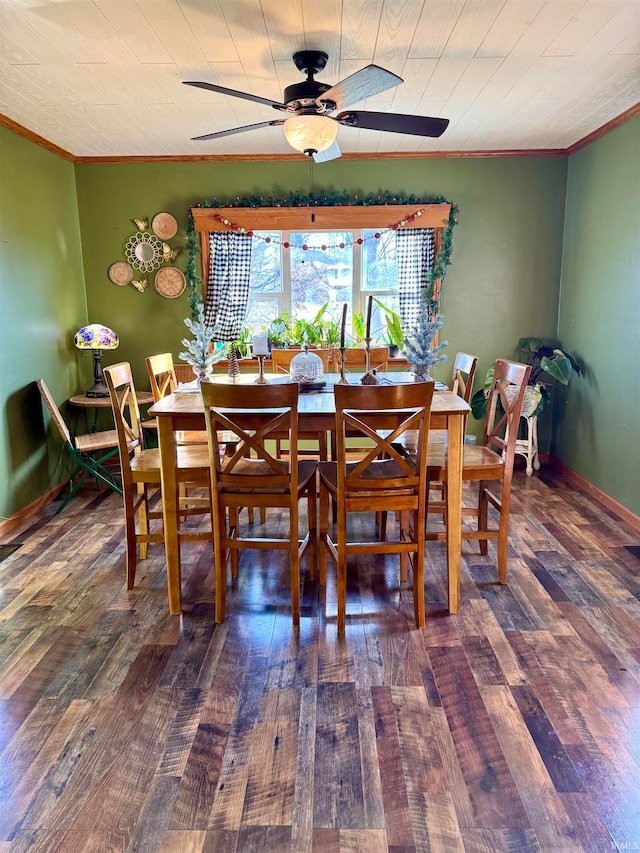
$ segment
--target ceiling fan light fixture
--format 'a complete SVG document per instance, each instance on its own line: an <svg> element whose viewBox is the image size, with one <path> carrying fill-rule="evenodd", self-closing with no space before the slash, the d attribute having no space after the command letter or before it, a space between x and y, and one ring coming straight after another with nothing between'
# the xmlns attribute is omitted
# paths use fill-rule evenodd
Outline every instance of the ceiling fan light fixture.
<svg viewBox="0 0 640 853"><path fill-rule="evenodd" d="M313 152L322 152L329 148L335 141L338 130L338 123L329 117L314 115L301 115L286 120L284 124L284 132L288 143L296 150L302 153Z"/></svg>

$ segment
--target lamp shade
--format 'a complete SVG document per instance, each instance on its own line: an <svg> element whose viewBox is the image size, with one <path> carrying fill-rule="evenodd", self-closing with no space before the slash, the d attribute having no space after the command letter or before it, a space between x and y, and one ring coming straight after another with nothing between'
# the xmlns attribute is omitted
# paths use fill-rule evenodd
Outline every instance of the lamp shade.
<svg viewBox="0 0 640 853"><path fill-rule="evenodd" d="M308 151L321 152L329 148L335 141L338 129L338 123L328 117L313 115L303 115L286 120L284 124L284 132L288 143L295 149L303 153Z"/></svg>
<svg viewBox="0 0 640 853"><path fill-rule="evenodd" d="M74 337L74 344L78 349L101 350L111 350L119 347L119 339L117 334L107 327L99 324L91 324L78 330Z"/></svg>

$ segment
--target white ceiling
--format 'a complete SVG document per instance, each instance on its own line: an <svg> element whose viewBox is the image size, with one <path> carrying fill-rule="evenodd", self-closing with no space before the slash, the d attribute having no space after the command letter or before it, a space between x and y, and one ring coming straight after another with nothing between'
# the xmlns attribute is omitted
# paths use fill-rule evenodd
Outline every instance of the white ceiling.
<svg viewBox="0 0 640 853"><path fill-rule="evenodd" d="M318 80L332 84L372 62L403 76L404 84L356 106L363 109L448 117L451 125L439 140L341 127L337 139L343 152L490 151L567 148L640 101L640 0L360 0L0 0L0 113L76 156L110 156L292 153L279 126L206 142L190 142L192 136L281 117L272 108L181 85L181 80L202 80L281 101L284 86L304 80L290 58L300 49L319 49L329 53L329 64Z"/></svg>

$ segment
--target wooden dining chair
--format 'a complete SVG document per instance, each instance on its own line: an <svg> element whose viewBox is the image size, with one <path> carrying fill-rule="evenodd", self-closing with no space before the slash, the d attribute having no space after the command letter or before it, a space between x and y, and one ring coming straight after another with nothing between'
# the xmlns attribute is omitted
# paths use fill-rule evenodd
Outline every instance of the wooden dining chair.
<svg viewBox="0 0 640 853"><path fill-rule="evenodd" d="M298 455L312 455L321 460L327 460L327 432L319 432L298 432L299 442L317 442L317 449L306 450L298 447ZM276 348L271 350L271 355L274 373L289 373L291 361L297 355L305 350L280 349ZM325 374L329 371L331 349L314 349L309 351L321 358ZM284 449L284 436L275 435L276 447L276 456L281 459Z"/></svg>
<svg viewBox="0 0 640 853"><path fill-rule="evenodd" d="M366 368L366 360L365 349L361 347L349 347L345 349L345 373L364 373ZM370 350L370 370L386 371L388 366L389 352L388 346L373 347ZM331 361L333 365L334 372L339 373L341 364L340 357L340 348L333 347L331 350Z"/></svg>
<svg viewBox="0 0 640 853"><path fill-rule="evenodd" d="M424 591L424 551L425 535L427 442L434 382L413 384L364 386L335 385L337 461L320 463L320 582L325 583L327 552L331 555L337 566L338 632L344 633L346 618L346 582L347 558L351 555L374 553L399 553L401 562L401 580L406 580L408 555L412 555L414 608L416 625L423 628L425 616ZM398 541L388 541L382 532L379 541L369 542L354 541L348 537L347 520L350 513L377 512L396 511L400 513L400 533ZM346 440L352 433L367 439L372 444L358 461L348 461ZM417 437L415 453L411 459L395 447L395 442L408 430L414 430ZM399 425L384 434L377 431L380 414L395 413L400 419ZM337 516L335 541L331 538L328 528L328 512L329 498L335 503Z"/></svg>
<svg viewBox="0 0 640 853"><path fill-rule="evenodd" d="M498 359L495 364L493 381L488 396L487 409L481 445L463 445L462 481L478 481L478 499L476 508L463 507L462 514L478 517L477 530L462 530L462 538L468 540L479 540L481 555L488 554L488 540L497 540L497 558L500 583L507 583L507 552L510 504L516 442L521 408L531 369L529 365ZM434 444L429 447L427 474L429 481L443 482L446 476L444 444ZM489 508L491 504L499 513L498 529L489 527ZM427 539L444 539L447 532L427 532ZM446 503L435 508L440 512L444 509L445 526L447 522ZM499 493L493 488L493 484L502 486Z"/></svg>
<svg viewBox="0 0 640 853"><path fill-rule="evenodd" d="M130 363L123 362L104 368L105 379L109 390L119 447L125 516L126 558L126 580L128 589L134 588L138 547L141 559L146 558L148 543L164 543L163 528L151 533L149 520L162 519L162 511L149 509L150 490L161 487L160 462L160 452L157 448L143 449L143 445L139 411ZM207 488L207 498L189 497L180 500L180 517L210 512L209 493L209 461L208 446L202 444L176 447L178 483L197 484ZM179 530L179 541L211 539L212 531L185 531Z"/></svg>
<svg viewBox="0 0 640 853"><path fill-rule="evenodd" d="M154 403L158 402L167 395L175 391L178 386L172 353L162 353L145 358ZM175 439L177 445L207 444L206 430L183 430L176 432Z"/></svg>
<svg viewBox="0 0 640 853"><path fill-rule="evenodd" d="M460 396L465 402L469 403L473 390L474 379L478 361L478 357L462 352L458 352L455 357L451 382L450 390ZM439 494L440 507L436 506L433 501L429 500L428 512L441 514L444 500L444 483L431 480L429 484L429 489ZM433 448L437 444L444 444L447 437L447 430L431 430L429 437L429 446ZM465 432L466 430L466 418L465 420Z"/></svg>
<svg viewBox="0 0 640 853"><path fill-rule="evenodd" d="M98 431L72 436L44 380L39 378L37 385L42 399L55 425L74 464L75 468L68 481L69 494L56 510L56 514L60 513L88 478L94 478L98 487L102 483L121 496L122 489L118 478L113 471L106 468L104 463L118 455L118 438L115 430Z"/></svg>
<svg viewBox="0 0 640 853"><path fill-rule="evenodd" d="M231 558L232 574L237 577L237 559L239 549L285 550L289 554L292 617L294 626L299 626L300 612L299 564L305 552L309 549L311 578L315 577L317 568L316 503L316 462L311 460L297 460L298 422L298 383L288 383L252 387L249 400L246 387L203 382L201 387L208 435L211 478L212 523L214 532L214 559L216 579L216 622L224 622L228 559ZM239 529L236 516L241 507L278 508L289 512L289 535L285 538L243 535ZM272 433L287 431L291 449L288 460L277 459L266 447ZM220 430L232 431L239 442L232 455L221 455L219 441ZM298 504L302 496L307 498L308 531L301 541L298 535L299 518ZM252 426L247 426L247 416L253 419Z"/></svg>

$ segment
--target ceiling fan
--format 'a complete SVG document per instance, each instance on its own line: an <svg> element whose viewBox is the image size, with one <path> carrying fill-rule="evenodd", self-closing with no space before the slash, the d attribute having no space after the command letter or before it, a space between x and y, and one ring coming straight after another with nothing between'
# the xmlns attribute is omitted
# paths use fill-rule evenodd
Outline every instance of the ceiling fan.
<svg viewBox="0 0 640 853"><path fill-rule="evenodd" d="M251 94L205 82L183 80L184 84L267 105L286 114L286 118L271 120L194 137L194 141L211 140L259 128L283 125L288 143L295 149L319 162L335 159L342 155L336 140L338 125L428 137L440 137L450 123L448 119L392 113L349 110L331 114L403 83L402 78L374 64L369 65L332 86L315 80L314 76L325 68L329 54L314 50L303 50L292 55L295 66L308 77L305 81L285 87L282 103Z"/></svg>

